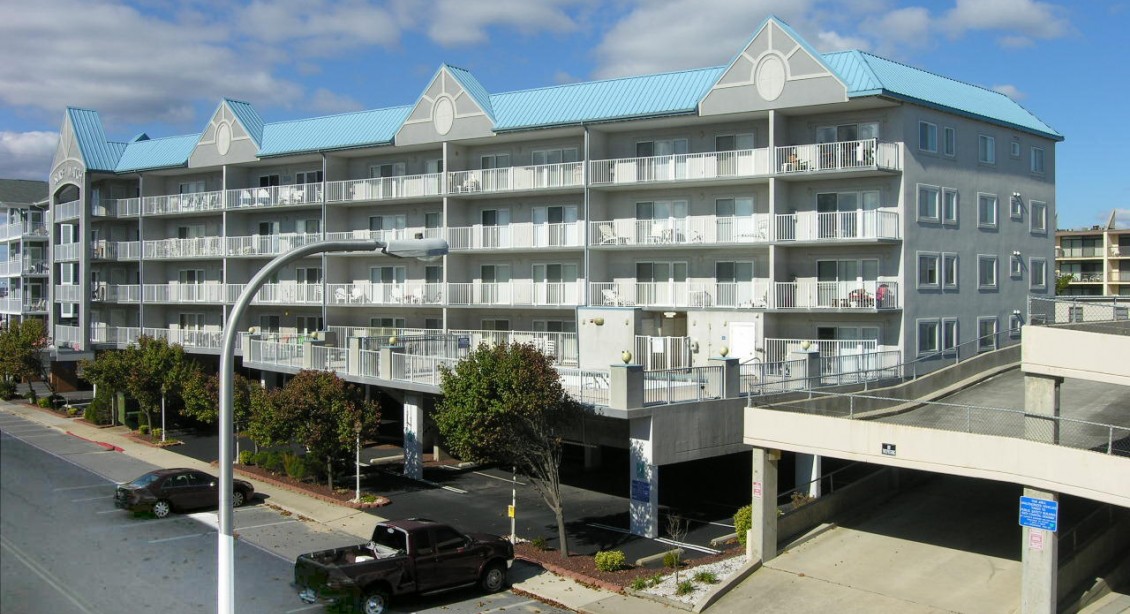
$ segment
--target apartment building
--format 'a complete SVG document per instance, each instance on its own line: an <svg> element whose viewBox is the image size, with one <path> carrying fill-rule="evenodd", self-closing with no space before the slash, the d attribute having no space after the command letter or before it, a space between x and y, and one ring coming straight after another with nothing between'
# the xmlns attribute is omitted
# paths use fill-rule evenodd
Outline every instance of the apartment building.
<svg viewBox="0 0 1130 614"><path fill-rule="evenodd" d="M786 24L769 17L725 66L493 94L468 71L444 64L424 86L401 84L405 106L284 122L264 122L251 103L224 99L199 134L111 141L95 110L67 109L50 178L52 286L51 313L60 362L128 342L142 333L169 337L193 352L216 353L226 314L250 277L274 256L322 238L446 238L451 252L439 262L396 260L368 252L305 257L262 288L239 329L254 334L242 344L243 362L266 373L323 367L401 396L406 431L422 423L421 409L435 389L434 364L482 340L531 340L575 370L578 392L597 405L622 405L632 397L608 393L610 366L633 361L649 372L671 367L706 368L721 356L752 369L783 363L797 347L829 356L893 355L897 361L922 360L919 371L944 364L960 343L992 350L1001 334L1019 333L1028 294L1052 294L1055 146L1063 137L1005 95L859 51L820 53ZM645 432L645 466L741 450L741 428L702 412L661 428L642 415L610 440L621 447ZM438 329L458 341L416 344L412 366L376 367L368 352ZM659 453L689 428L711 432L669 456Z"/></svg>
<svg viewBox="0 0 1130 614"><path fill-rule="evenodd" d="M49 268L47 256L48 236L45 220L48 186L46 181L0 179L0 325L27 317L47 318Z"/></svg>
<svg viewBox="0 0 1130 614"><path fill-rule="evenodd" d="M1071 280L1062 294L1072 296L1130 296L1130 228L1118 228L1117 211L1112 211L1106 225L1097 225L1084 229L1057 230L1055 240L1056 276L1071 275Z"/></svg>

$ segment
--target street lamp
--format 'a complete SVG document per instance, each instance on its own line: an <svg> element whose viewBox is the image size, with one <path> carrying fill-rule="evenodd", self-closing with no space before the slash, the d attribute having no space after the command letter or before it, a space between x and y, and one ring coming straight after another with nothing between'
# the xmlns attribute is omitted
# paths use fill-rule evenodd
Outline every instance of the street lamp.
<svg viewBox="0 0 1130 614"><path fill-rule="evenodd" d="M444 239L417 239L386 241L373 240L337 240L316 242L299 247L278 256L261 269L247 284L235 303L226 321L220 354L219 427L219 483L217 587L218 614L232 614L234 610L234 549L232 496L233 492L233 401L234 351L238 324L245 310L264 283L287 264L310 255L331 252L354 251L380 251L388 256L415 258L427 261L436 260L447 254L449 245Z"/></svg>

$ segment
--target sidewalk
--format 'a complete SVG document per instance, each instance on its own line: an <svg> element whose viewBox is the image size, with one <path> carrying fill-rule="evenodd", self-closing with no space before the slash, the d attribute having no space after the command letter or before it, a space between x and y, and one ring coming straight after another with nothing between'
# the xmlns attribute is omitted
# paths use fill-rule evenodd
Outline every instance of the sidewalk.
<svg viewBox="0 0 1130 614"><path fill-rule="evenodd" d="M656 602L584 586L573 580L530 566L533 572L527 573L516 567L512 579L512 589L541 600L583 613L614 612L618 614L642 614L668 608ZM173 448L160 448L146 445L126 436L128 430L124 427L99 428L80 420L19 402L0 401L0 410L90 441L116 447L126 454L158 467L189 467L215 474L216 468L208 464L176 453ZM374 526L381 518L370 513L330 503L274 486L245 475L239 475L254 485L257 493L263 494L270 505L357 537L361 541L369 540Z"/></svg>

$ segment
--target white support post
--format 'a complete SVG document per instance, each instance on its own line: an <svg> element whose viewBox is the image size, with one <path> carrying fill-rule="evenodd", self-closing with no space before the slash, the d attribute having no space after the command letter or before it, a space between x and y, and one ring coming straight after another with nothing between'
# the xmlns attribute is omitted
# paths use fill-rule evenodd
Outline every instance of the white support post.
<svg viewBox="0 0 1130 614"><path fill-rule="evenodd" d="M630 419L629 431L630 437L630 532L635 535L653 538L658 537L658 479L659 469L654 463L652 417Z"/></svg>
<svg viewBox="0 0 1130 614"><path fill-rule="evenodd" d="M403 472L405 476L414 479L423 479L423 426L424 420L421 394L416 393L405 393L403 408L404 466Z"/></svg>

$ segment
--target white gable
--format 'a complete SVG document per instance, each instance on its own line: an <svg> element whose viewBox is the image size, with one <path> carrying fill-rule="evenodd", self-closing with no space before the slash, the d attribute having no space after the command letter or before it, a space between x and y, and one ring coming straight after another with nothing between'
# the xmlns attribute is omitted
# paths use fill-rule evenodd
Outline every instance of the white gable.
<svg viewBox="0 0 1130 614"><path fill-rule="evenodd" d="M471 94L466 91L444 65L428 86L398 132L395 141L397 145L439 142L488 136L493 135L493 123Z"/></svg>
<svg viewBox="0 0 1130 614"><path fill-rule="evenodd" d="M201 136L189 157L188 164L190 168L212 167L227 164L232 164L252 161L257 159L258 147L225 99L219 106L202 132Z"/></svg>

